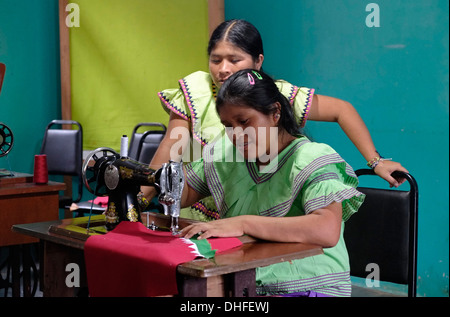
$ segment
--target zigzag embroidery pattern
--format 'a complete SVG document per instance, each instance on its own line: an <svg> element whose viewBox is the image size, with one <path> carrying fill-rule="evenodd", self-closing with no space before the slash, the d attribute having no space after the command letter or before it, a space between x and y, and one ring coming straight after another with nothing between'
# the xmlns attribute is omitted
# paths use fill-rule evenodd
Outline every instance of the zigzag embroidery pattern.
<svg viewBox="0 0 450 317"><path fill-rule="evenodd" d="M194 138L203 145L203 146L207 144L206 140L202 138L201 137L195 130L194 128L197 120L197 114L192 104L192 97L190 93L186 83L184 79L180 79L179 82L182 90L185 95L186 101L191 113L192 130Z"/></svg>
<svg viewBox="0 0 450 317"><path fill-rule="evenodd" d="M166 107L173 111L177 114L184 118L186 120L188 120L189 119L187 114L182 111L178 109L172 104L171 104L166 96L164 96L162 92L158 92L158 96L162 102L163 102Z"/></svg>

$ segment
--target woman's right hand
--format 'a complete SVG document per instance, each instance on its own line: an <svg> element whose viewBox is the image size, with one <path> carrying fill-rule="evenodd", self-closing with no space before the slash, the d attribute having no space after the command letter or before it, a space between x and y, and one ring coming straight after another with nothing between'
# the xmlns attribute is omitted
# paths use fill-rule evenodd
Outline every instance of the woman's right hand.
<svg viewBox="0 0 450 317"><path fill-rule="evenodd" d="M376 167L374 168L374 172L379 176L385 180L390 184L390 187L398 187L406 181L406 179L404 178L394 178L391 174L396 171L401 171L407 173L409 173L407 169L403 167L400 163L392 161L384 160L380 160L380 161Z"/></svg>

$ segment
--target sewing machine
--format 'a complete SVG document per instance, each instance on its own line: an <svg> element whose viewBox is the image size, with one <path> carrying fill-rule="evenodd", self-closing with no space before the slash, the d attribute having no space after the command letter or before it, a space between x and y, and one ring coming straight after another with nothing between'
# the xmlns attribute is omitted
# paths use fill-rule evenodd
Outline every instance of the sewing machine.
<svg viewBox="0 0 450 317"><path fill-rule="evenodd" d="M6 156L10 152L13 145L13 134L10 128L5 124L1 122L0 123L0 158ZM13 172L9 170L11 170L11 168L10 167L8 172L6 169L0 169L0 177L7 176L14 176ZM0 87L1 85L1 77L0 79ZM9 165L9 161L7 161L8 166ZM7 156L6 159L8 159ZM0 65L1 67L1 62Z"/></svg>
<svg viewBox="0 0 450 317"><path fill-rule="evenodd" d="M123 155L117 153L113 150L109 148L98 148L90 153L84 162L82 170L83 181L88 190L97 196L108 196L108 205L105 214L106 227L108 231L114 229L117 224L122 221L141 221L140 214L146 207L145 198L138 196L141 186L152 186L156 188L159 193L158 200L164 206L165 214L171 217L171 225L170 229L174 235L178 232L178 221L180 213L181 196L184 185L184 174L182 168L182 163L172 162L165 163L160 169L156 170L150 169L148 165L131 159Z"/></svg>

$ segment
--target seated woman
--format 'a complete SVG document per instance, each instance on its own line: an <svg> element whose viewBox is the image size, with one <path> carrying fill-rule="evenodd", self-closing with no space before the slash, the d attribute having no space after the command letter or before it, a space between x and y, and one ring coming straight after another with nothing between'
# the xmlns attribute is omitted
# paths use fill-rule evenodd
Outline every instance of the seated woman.
<svg viewBox="0 0 450 317"><path fill-rule="evenodd" d="M182 205L187 206L205 196L212 195L222 218L206 223L196 223L183 229L179 235L188 239L199 233L199 238L241 236L246 234L260 239L283 242L299 242L324 246L324 254L258 268L256 272L257 294L263 295L320 296L350 296L351 288L348 257L343 236L344 222L359 208L365 196L355 189L358 181L351 167L328 145L312 142L299 133L299 129L288 101L279 91L273 80L264 73L251 70L243 70L236 73L224 83L217 97L216 109L228 135L208 144L204 149L202 159L186 165L186 185L183 194Z"/></svg>

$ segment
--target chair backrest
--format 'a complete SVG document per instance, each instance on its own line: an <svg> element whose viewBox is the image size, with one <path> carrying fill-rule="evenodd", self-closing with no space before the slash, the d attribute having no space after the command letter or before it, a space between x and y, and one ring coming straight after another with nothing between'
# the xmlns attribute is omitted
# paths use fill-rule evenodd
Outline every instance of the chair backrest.
<svg viewBox="0 0 450 317"><path fill-rule="evenodd" d="M77 178L79 183L77 197L74 202L80 201L82 196L82 146L83 142L82 135L82 128L80 123L72 120L53 120L47 125L40 153L47 155L48 175L55 175L72 176ZM61 129L62 125L68 125L75 126L79 129Z"/></svg>
<svg viewBox="0 0 450 317"><path fill-rule="evenodd" d="M165 132L161 131L146 131L143 135L140 141L137 157L137 161L148 164L150 163L163 138L164 138Z"/></svg>
<svg viewBox="0 0 450 317"><path fill-rule="evenodd" d="M160 143L166 132L166 128L164 124L155 122L149 122L147 123L140 123L136 125L133 131L130 143L128 154L129 157L143 163L150 163L150 162ZM144 127L148 130L143 132L138 132L138 130L142 130L142 127ZM156 126L157 130L154 129Z"/></svg>
<svg viewBox="0 0 450 317"><path fill-rule="evenodd" d="M366 194L366 198L359 211L350 218L346 223L344 234L350 260L351 276L366 278L373 269L369 264L377 266L380 280L400 284L408 284L408 296L415 297L416 293L417 271L417 230L418 208L418 185L411 174L400 172L395 172L397 176L406 178L410 186L410 191L359 187L358 190ZM371 169L356 170L356 176L369 175L376 175Z"/></svg>

